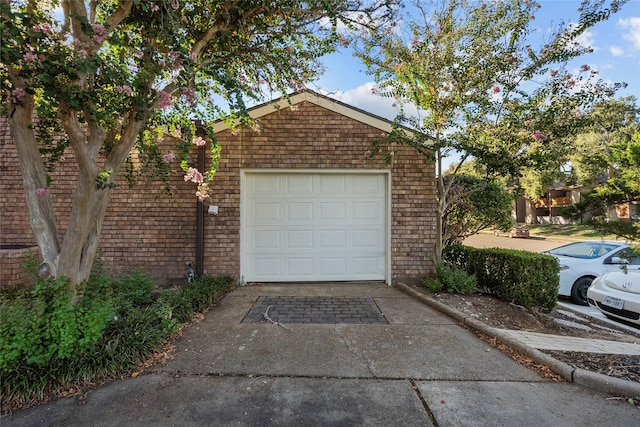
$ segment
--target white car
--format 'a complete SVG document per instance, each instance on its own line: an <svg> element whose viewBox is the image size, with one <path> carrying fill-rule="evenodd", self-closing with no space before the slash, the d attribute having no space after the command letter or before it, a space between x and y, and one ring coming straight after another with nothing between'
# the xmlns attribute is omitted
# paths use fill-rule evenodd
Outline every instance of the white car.
<svg viewBox="0 0 640 427"><path fill-rule="evenodd" d="M621 267L629 270L640 269L640 257L636 258L631 248L626 243L614 241L590 240L592 241L583 241L567 244L543 253L555 256L560 264L560 274L559 295L568 296L575 303L581 305L588 305L587 296L587 290L595 278L608 272L620 271Z"/></svg>
<svg viewBox="0 0 640 427"><path fill-rule="evenodd" d="M640 270L628 270L628 274L622 271L607 273L595 279L587 292L589 305L593 306L602 312L605 316L622 320L640 325Z"/></svg>

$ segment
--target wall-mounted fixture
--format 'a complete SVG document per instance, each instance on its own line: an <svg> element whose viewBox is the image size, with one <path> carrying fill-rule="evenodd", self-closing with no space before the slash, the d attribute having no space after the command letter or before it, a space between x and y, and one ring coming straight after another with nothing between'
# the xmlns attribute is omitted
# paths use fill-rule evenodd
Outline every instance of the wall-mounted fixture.
<svg viewBox="0 0 640 427"><path fill-rule="evenodd" d="M208 207L208 213L214 215L218 215L218 206L216 206L212 205Z"/></svg>

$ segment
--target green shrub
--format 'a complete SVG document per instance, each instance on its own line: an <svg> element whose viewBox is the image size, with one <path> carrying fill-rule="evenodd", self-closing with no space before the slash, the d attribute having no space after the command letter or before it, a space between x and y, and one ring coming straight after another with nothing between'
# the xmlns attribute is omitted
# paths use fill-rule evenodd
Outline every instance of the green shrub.
<svg viewBox="0 0 640 427"><path fill-rule="evenodd" d="M133 307L142 306L150 304L152 300L152 294L154 287L154 281L141 272L135 272L121 278L113 284L114 296L116 299L116 305L120 312L124 312Z"/></svg>
<svg viewBox="0 0 640 427"><path fill-rule="evenodd" d="M111 299L102 278L92 279L78 288L79 299L74 305L68 281L62 278L39 280L34 289L20 295L12 301L4 301L0 307L0 369L10 369L19 365L45 366L56 360L66 360L78 357L98 342L113 310Z"/></svg>
<svg viewBox="0 0 640 427"><path fill-rule="evenodd" d="M101 272L91 279L83 289L82 297L74 307L71 302L67 284L64 280L48 280L38 285L34 291L21 294L14 300L0 299L0 392L3 406L10 400L18 398L25 399L42 398L45 392L67 388L71 384L90 383L101 377L113 375L134 369L160 349L164 342L196 313L207 310L228 291L234 282L231 277L201 278L174 291L162 294L154 301L152 297L153 282L143 274L135 273L112 283Z"/></svg>
<svg viewBox="0 0 640 427"><path fill-rule="evenodd" d="M433 292L439 292L443 291L451 293L463 294L467 294L476 292L477 286L475 277L466 273L466 271L450 266L447 262L441 261L436 264L436 278L427 278L424 285Z"/></svg>
<svg viewBox="0 0 640 427"><path fill-rule="evenodd" d="M559 279L559 266L555 258L551 256L524 251L500 249L483 249L471 248L460 245L453 245L445 248L443 252L443 259L454 266L464 269L467 273L475 275L479 288L486 292L491 293L503 299L527 307L536 307L548 312L554 308L557 302Z"/></svg>

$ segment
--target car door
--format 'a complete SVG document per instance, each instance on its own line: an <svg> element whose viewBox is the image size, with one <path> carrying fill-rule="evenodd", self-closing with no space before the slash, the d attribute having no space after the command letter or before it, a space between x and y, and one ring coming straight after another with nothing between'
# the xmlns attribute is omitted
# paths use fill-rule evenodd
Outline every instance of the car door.
<svg viewBox="0 0 640 427"><path fill-rule="evenodd" d="M626 268L628 270L640 270L640 256L630 248L626 247L615 252L604 260L604 265L606 272L618 271L622 268Z"/></svg>

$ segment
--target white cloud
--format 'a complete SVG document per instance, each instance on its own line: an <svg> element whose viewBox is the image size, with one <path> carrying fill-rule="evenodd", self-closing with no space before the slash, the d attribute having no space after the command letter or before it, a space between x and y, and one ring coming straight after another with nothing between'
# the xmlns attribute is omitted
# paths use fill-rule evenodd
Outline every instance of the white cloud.
<svg viewBox="0 0 640 427"><path fill-rule="evenodd" d="M396 104L393 98L382 97L376 94L373 89L376 85L372 82L367 82L357 87L344 91L340 91L325 93L330 97L338 100L344 103L362 110L389 120L394 120L399 113L399 109Z"/></svg>
<svg viewBox="0 0 640 427"><path fill-rule="evenodd" d="M622 56L624 53L623 49L617 46L610 46L609 49L610 53L614 56Z"/></svg>
<svg viewBox="0 0 640 427"><path fill-rule="evenodd" d="M587 48L591 48L596 51L600 49L595 46L594 35L595 35L592 31L586 30L576 38L572 41L578 44L582 47ZM578 24L573 23L569 26L573 27Z"/></svg>
<svg viewBox="0 0 640 427"><path fill-rule="evenodd" d="M626 31L623 37L627 40L629 40L636 49L640 50L640 17L631 17L629 18L623 18L619 19L618 24L619 27Z"/></svg>

